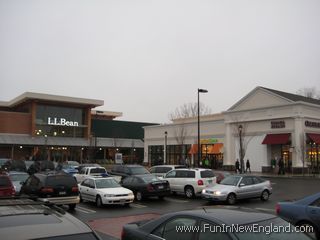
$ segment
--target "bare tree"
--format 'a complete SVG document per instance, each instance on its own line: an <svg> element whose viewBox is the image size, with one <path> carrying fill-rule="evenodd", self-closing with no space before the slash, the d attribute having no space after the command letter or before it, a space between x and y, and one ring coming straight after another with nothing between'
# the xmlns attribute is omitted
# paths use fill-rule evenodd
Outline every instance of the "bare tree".
<svg viewBox="0 0 320 240"><path fill-rule="evenodd" d="M303 89L299 89L297 92L298 95L304 96L309 98L320 99L320 93L315 89L317 88L301 88Z"/></svg>
<svg viewBox="0 0 320 240"><path fill-rule="evenodd" d="M186 137L188 134L187 129L184 123L183 123L176 129L175 130L174 134L176 142L180 146L181 150L180 154L180 159L184 159L186 154L184 146Z"/></svg>
<svg viewBox="0 0 320 240"><path fill-rule="evenodd" d="M247 137L247 133L248 123L244 122L235 121L235 123L233 126L233 132L237 139L239 139L239 155L240 159L241 173L243 173L245 168L244 162L244 158L246 154L247 148L249 144L253 137Z"/></svg>
<svg viewBox="0 0 320 240"><path fill-rule="evenodd" d="M170 120L187 118L194 117L196 117L198 113L198 104L196 103L186 103L177 108L172 112L169 115ZM206 106L202 103L200 101L199 107L200 105L199 113L200 111L200 116L202 115L206 115L211 114L211 109Z"/></svg>

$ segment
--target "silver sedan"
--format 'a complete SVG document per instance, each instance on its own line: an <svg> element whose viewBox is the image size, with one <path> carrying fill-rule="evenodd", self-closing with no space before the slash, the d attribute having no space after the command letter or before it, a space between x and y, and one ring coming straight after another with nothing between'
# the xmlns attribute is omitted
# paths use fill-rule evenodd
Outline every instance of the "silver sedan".
<svg viewBox="0 0 320 240"><path fill-rule="evenodd" d="M234 175L224 178L220 183L210 187L203 189L202 194L202 198L206 199L210 201L227 201L228 204L235 204L237 199L256 198L261 198L261 200L266 201L268 200L271 193L272 193L272 189L270 181L261 178L257 176L245 175Z"/></svg>

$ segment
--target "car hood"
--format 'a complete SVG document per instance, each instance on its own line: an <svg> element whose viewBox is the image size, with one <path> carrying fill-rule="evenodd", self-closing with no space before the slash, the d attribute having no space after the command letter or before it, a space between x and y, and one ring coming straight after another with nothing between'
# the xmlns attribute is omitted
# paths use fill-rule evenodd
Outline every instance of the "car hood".
<svg viewBox="0 0 320 240"><path fill-rule="evenodd" d="M238 187L234 186L228 185L217 184L216 185L209 187L205 188L206 190L213 191L230 191L235 189L236 188Z"/></svg>
<svg viewBox="0 0 320 240"><path fill-rule="evenodd" d="M132 193L132 191L126 188L120 187L116 187L118 188L108 188L98 189L99 192L103 194L127 194Z"/></svg>

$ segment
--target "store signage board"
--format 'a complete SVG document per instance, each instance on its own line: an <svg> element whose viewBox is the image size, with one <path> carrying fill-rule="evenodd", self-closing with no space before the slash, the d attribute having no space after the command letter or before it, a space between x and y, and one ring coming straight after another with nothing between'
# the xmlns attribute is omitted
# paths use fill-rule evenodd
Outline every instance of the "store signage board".
<svg viewBox="0 0 320 240"><path fill-rule="evenodd" d="M221 142L218 140L220 139L215 138L212 138L208 139L203 139L200 141L202 145L203 144L213 144Z"/></svg>
<svg viewBox="0 0 320 240"><path fill-rule="evenodd" d="M79 126L79 123L75 121L68 121L64 118L59 118L53 117L55 118L48 117L48 125L65 126Z"/></svg>
<svg viewBox="0 0 320 240"><path fill-rule="evenodd" d="M320 128L320 122L305 121L305 126L307 127L316 128Z"/></svg>
<svg viewBox="0 0 320 240"><path fill-rule="evenodd" d="M272 129L279 128L285 128L285 121L271 121L271 127Z"/></svg>
<svg viewBox="0 0 320 240"><path fill-rule="evenodd" d="M116 153L115 156L115 163L118 164L123 164L122 153Z"/></svg>

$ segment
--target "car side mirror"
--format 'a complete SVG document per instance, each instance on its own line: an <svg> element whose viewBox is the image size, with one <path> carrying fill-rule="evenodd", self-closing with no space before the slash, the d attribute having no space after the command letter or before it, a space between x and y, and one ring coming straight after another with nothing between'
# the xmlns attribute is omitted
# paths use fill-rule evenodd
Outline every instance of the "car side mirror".
<svg viewBox="0 0 320 240"><path fill-rule="evenodd" d="M239 187L242 187L246 185L244 183L240 183Z"/></svg>

